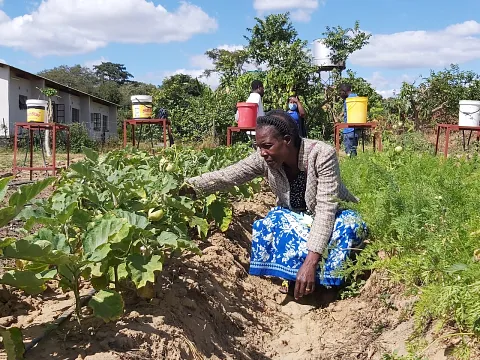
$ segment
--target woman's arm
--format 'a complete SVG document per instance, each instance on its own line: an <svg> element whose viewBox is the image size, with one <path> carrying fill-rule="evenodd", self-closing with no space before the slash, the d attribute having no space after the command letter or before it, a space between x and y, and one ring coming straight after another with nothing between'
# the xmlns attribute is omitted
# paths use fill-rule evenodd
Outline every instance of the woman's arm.
<svg viewBox="0 0 480 360"><path fill-rule="evenodd" d="M203 194L210 194L219 191L226 190L245 183L265 174L265 162L261 157L257 151L255 153L244 159L232 165L220 170L208 173L192 178L185 180L188 184L192 185L196 192Z"/></svg>
<svg viewBox="0 0 480 360"><path fill-rule="evenodd" d="M305 119L306 115L306 113L302 104L298 98L296 98L296 100L299 116L304 119Z"/></svg>
<svg viewBox="0 0 480 360"><path fill-rule="evenodd" d="M338 202L341 185L339 166L335 149L330 147L327 151L317 157L316 166L318 177L318 182L316 192L316 203L314 220L309 234L307 246L308 250L318 254L322 254L326 248L332 234L333 229L338 208Z"/></svg>

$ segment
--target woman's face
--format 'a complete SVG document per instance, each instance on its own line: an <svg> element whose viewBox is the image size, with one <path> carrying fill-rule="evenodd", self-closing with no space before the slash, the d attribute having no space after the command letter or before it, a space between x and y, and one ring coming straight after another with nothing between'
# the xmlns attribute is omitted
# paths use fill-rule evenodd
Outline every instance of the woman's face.
<svg viewBox="0 0 480 360"><path fill-rule="evenodd" d="M273 126L264 126L256 129L256 143L261 155L271 169L277 169L281 168L290 151L292 144L292 140L290 136L286 136L282 137Z"/></svg>
<svg viewBox="0 0 480 360"><path fill-rule="evenodd" d="M288 105L289 109L290 110L294 111L298 108L296 100L294 98L290 98L289 101Z"/></svg>

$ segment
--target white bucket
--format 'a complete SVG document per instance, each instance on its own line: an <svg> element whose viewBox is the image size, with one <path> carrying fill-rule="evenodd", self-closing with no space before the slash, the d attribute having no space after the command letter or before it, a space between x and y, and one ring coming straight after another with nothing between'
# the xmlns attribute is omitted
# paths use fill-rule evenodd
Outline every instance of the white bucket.
<svg viewBox="0 0 480 360"><path fill-rule="evenodd" d="M474 126L478 127L480 123L480 101L470 100L461 100L459 103L459 126Z"/></svg>
<svg viewBox="0 0 480 360"><path fill-rule="evenodd" d="M48 102L44 100L38 100L30 99L26 101L27 109L27 122L29 123L33 122L34 123L47 123L47 111Z"/></svg>
<svg viewBox="0 0 480 360"><path fill-rule="evenodd" d="M132 107L133 119L139 119L139 120L152 118L153 112L152 100L152 96L144 95L136 95L132 96L131 95Z"/></svg>

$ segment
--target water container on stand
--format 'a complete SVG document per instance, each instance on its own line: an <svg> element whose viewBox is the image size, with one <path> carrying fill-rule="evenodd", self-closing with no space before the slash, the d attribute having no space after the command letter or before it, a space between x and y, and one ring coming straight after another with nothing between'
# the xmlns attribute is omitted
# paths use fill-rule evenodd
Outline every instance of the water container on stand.
<svg viewBox="0 0 480 360"><path fill-rule="evenodd" d="M368 97L350 97L346 99L347 115L347 123L366 123L367 121Z"/></svg>
<svg viewBox="0 0 480 360"><path fill-rule="evenodd" d="M470 100L461 100L459 103L459 126L467 126L478 127L480 123L480 101Z"/></svg>
<svg viewBox="0 0 480 360"><path fill-rule="evenodd" d="M256 123L258 108L258 104L252 103L240 102L242 103L237 103L238 115L238 127L243 128L256 127Z"/></svg>
<svg viewBox="0 0 480 360"><path fill-rule="evenodd" d="M48 102L45 100L41 100L29 99L26 101L27 109L27 123L47 123L47 111Z"/></svg>

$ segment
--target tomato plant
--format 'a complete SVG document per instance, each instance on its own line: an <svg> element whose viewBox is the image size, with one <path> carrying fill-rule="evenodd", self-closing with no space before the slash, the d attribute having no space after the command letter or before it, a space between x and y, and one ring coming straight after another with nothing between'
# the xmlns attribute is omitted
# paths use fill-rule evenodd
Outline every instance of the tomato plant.
<svg viewBox="0 0 480 360"><path fill-rule="evenodd" d="M166 149L158 156L152 156L144 152L133 149L113 151L102 156L89 149L84 149L85 160L74 164L58 179L55 190L49 198L38 201L21 211L13 210L12 214L25 222L24 227L27 232L40 225L40 229L23 238L4 242L3 255L8 258L16 259L21 266L4 274L0 282L16 287L30 294L38 294L45 290L47 281L56 280L64 291L72 290L75 295L77 315L80 319L80 284L84 279L89 281L98 292L89 303L95 315L107 321L116 319L123 313L122 284L131 283L143 294L148 294L147 288L154 283L156 272L161 271L166 257L184 251L200 254L200 250L192 239L192 229L202 238L206 238L212 221L223 231L227 230L232 218L232 209L228 199L232 196L251 196L259 185L259 181L233 189L230 193L212 195L194 200L179 194L185 178L226 166L246 156L251 150L244 146L239 147L196 150L177 148Z"/></svg>

